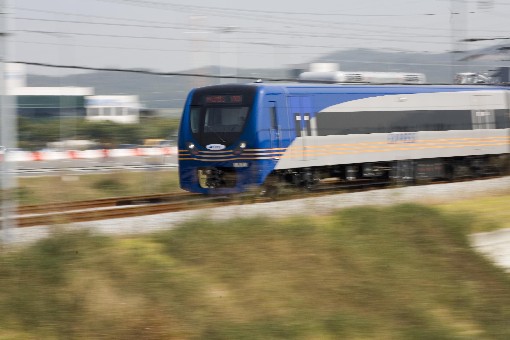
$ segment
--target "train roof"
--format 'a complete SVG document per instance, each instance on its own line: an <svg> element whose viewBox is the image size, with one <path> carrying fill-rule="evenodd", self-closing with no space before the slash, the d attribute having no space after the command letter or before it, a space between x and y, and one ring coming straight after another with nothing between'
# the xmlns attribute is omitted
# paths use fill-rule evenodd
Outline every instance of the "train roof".
<svg viewBox="0 0 510 340"><path fill-rule="evenodd" d="M334 92L340 89L355 91L381 91L387 93L418 92L449 91L458 91L505 90L510 90L510 87L501 85L475 84L463 85L465 84L373 84L345 83L329 84L313 82L293 82L282 83L274 82L268 83L257 81L258 82L240 84L236 83L204 86L206 87L196 88L202 90L227 91L232 91L244 88L257 88L262 91L267 90L275 90L279 89L282 93L311 89L329 92L330 91Z"/></svg>

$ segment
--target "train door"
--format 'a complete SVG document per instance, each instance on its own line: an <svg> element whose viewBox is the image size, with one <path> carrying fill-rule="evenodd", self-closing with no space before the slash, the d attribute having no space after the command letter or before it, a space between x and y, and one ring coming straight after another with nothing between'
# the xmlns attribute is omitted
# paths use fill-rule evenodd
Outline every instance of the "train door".
<svg viewBox="0 0 510 340"><path fill-rule="evenodd" d="M273 148L282 148L281 124L280 120L278 116L277 103L274 99L276 98L272 98L266 102L266 112L269 123L269 127L270 147Z"/></svg>
<svg viewBox="0 0 510 340"><path fill-rule="evenodd" d="M264 102L265 111L263 119L265 122L269 122L269 130L270 148L283 148L287 147L290 139L289 133L290 129L288 116L283 103L284 99L283 95L266 95Z"/></svg>
<svg viewBox="0 0 510 340"><path fill-rule="evenodd" d="M315 118L312 111L312 101L310 96L289 96L289 102L290 112L294 121L294 127L296 138L300 138L299 142L302 149L302 160L315 159L315 139L316 133Z"/></svg>

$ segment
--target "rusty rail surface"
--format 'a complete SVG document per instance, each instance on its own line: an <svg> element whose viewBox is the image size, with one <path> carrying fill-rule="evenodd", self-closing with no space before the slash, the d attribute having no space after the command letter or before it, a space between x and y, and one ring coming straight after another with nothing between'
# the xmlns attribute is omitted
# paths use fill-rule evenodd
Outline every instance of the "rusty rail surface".
<svg viewBox="0 0 510 340"><path fill-rule="evenodd" d="M202 196L185 192L177 192L175 193L157 194L137 196L104 198L105 199L70 202L63 202L35 205L22 206L18 207L16 219L18 227L26 227L30 226L65 223L137 216L190 209L189 202L194 201L207 202ZM203 207L203 203L194 205Z"/></svg>
<svg viewBox="0 0 510 340"><path fill-rule="evenodd" d="M204 208L206 204L195 204L191 207L189 202L184 202L175 202L152 204L148 204L136 206L121 206L95 209L79 210L75 210L60 212L54 212L45 214L23 215L17 217L17 227L26 227L40 225L62 224L74 222L80 222L131 217L187 210L194 209ZM224 205L224 202L208 202L207 207Z"/></svg>
<svg viewBox="0 0 510 340"><path fill-rule="evenodd" d="M287 200L306 197L330 195L339 191L338 187L327 187L314 191L304 190L291 191L283 193L277 197L267 197L252 195L228 197L220 196L207 196L185 192L180 192L168 194L159 194L139 196L108 198L96 200L27 206L23 206L18 209L17 227L26 227L40 225L62 224L74 222L80 222L140 216L154 214L199 209L207 207L213 207L270 201L271 200ZM359 190L360 183L356 186Z"/></svg>
<svg viewBox="0 0 510 340"><path fill-rule="evenodd" d="M174 193L166 193L146 195L136 196L114 197L91 200L67 202L59 202L43 204L19 206L17 210L18 214L23 215L56 212L83 209L88 209L106 207L110 207L143 203L154 203L180 200L194 195L186 192L176 192Z"/></svg>
<svg viewBox="0 0 510 340"><path fill-rule="evenodd" d="M254 195L227 197L213 197L183 192L124 197L117 197L85 201L25 206L19 207L16 219L18 227L59 224L121 218L190 210L202 209L208 207L214 207L231 205L248 204L258 202L266 202L272 200L289 200L298 198L324 196L346 192L373 190L383 187L388 187L389 183L385 181L379 182L365 182L361 182L340 186L330 183L317 190L303 190L291 191L277 197L265 197ZM494 178L499 176L485 177L485 179Z"/></svg>

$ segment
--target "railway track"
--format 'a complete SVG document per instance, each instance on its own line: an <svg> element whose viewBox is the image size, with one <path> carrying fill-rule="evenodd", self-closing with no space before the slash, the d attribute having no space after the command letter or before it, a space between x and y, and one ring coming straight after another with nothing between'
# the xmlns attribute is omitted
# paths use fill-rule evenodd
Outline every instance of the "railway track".
<svg viewBox="0 0 510 340"><path fill-rule="evenodd" d="M217 196L206 196L184 192L122 197L117 197L94 200L71 202L65 202L37 205L19 206L15 217L17 227L27 227L39 225L47 225L131 217L206 208L230 205L234 205L275 200L287 200L315 196L325 196L342 192L347 192L373 190L391 185L386 181L375 182L371 181L362 181L354 183L344 183L341 187L330 181L312 190L292 190L283 192L277 197L263 197L256 195L237 196L233 197Z"/></svg>
<svg viewBox="0 0 510 340"><path fill-rule="evenodd" d="M182 192L177 193L108 198L93 200L70 202L64 202L36 205L20 206L15 215L16 223L17 227L26 227L38 225L58 224L128 217L179 211L208 206L212 206L220 201L220 198L205 198L199 195Z"/></svg>
<svg viewBox="0 0 510 340"><path fill-rule="evenodd" d="M63 202L35 205L19 206L15 218L17 227L28 227L32 226L58 224L130 217L198 209L202 208L258 202L262 202L276 199L272 197L264 197L252 195L230 197L222 196L206 196L184 192L123 197L116 197L93 200L70 202ZM306 193L302 191L289 191L281 194L277 199L281 200L300 198ZM338 192L338 188L324 189L306 192L307 195L325 195Z"/></svg>
<svg viewBox="0 0 510 340"><path fill-rule="evenodd" d="M128 205L149 203L170 202L184 199L194 195L186 192L177 192L175 193L155 194L147 195L120 197L115 197L92 200L69 202L58 202L45 204L20 206L17 210L18 214L22 215L43 213L74 210L122 206L124 205Z"/></svg>

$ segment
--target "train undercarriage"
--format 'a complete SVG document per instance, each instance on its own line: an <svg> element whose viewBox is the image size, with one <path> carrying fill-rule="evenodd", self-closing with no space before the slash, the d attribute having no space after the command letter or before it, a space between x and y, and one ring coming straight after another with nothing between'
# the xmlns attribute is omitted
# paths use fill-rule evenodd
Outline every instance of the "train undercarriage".
<svg viewBox="0 0 510 340"><path fill-rule="evenodd" d="M410 160L340 165L279 170L274 172L266 179L265 186L268 191L273 191L278 187L286 186L313 189L320 183L330 179L334 179L341 183L346 183L360 181L384 182L396 185L410 185L441 180L446 181L510 174L510 154L492 155Z"/></svg>
<svg viewBox="0 0 510 340"><path fill-rule="evenodd" d="M274 196L286 189L298 189L313 190L320 187L327 183L337 186L376 185L406 185L423 184L435 181L448 181L473 179L483 177L505 175L510 174L510 154L490 155L444 158L424 159L335 165L277 170L273 171L266 179L262 186L251 186L244 191L258 192L264 195ZM198 170L200 186L204 188L234 188L239 184L235 168L225 167L206 167Z"/></svg>

